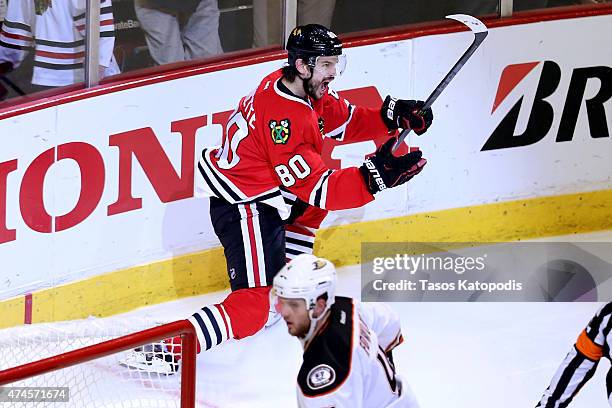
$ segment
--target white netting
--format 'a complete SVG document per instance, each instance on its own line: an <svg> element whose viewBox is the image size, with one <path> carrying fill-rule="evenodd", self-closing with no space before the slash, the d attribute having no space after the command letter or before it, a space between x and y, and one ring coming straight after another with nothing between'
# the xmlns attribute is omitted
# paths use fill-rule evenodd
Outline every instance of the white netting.
<svg viewBox="0 0 612 408"><path fill-rule="evenodd" d="M180 369L172 375L161 374L136 368L139 364L130 364L135 361L133 352L125 351L49 373L6 385L12 387L69 387L69 403L38 402L32 403L0 402L0 407L28 407L80 408L91 407L153 407L160 408L180 406L180 390L181 374ZM29 325L0 330L0 370L14 367L137 332L161 324L141 319L128 320L115 318L99 319L91 318L86 320ZM171 347L161 341L152 347L148 345L145 349L150 353L140 354L141 360L174 361Z"/></svg>

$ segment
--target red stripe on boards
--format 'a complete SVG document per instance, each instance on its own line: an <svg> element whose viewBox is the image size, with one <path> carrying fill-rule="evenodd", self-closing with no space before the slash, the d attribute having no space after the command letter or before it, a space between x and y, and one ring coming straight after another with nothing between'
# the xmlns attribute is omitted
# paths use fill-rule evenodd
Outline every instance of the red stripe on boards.
<svg viewBox="0 0 612 408"><path fill-rule="evenodd" d="M27 293L26 295L25 293L24 304L24 324L32 324L32 308L33 298L31 293Z"/></svg>

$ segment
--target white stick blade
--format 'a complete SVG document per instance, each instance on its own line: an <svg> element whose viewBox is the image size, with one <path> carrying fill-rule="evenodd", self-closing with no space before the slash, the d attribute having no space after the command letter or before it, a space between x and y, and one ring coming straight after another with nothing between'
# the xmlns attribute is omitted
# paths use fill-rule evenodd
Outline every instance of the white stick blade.
<svg viewBox="0 0 612 408"><path fill-rule="evenodd" d="M474 17L469 15L461 14L454 14L446 16L446 18L455 20L467 26L471 31L475 33L486 32L488 31L487 27L481 21Z"/></svg>

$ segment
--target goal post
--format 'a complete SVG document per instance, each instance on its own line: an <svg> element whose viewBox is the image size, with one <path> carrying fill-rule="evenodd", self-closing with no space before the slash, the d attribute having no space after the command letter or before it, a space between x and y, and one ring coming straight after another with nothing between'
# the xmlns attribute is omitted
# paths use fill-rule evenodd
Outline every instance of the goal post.
<svg viewBox="0 0 612 408"><path fill-rule="evenodd" d="M195 404L197 338L193 327L186 319L169 323L146 329L94 344L19 365L4 369L0 364L0 386L2 386L70 367L153 343L177 336L181 336L180 403L180 408L193 408ZM37 337L36 343L46 341L41 337Z"/></svg>

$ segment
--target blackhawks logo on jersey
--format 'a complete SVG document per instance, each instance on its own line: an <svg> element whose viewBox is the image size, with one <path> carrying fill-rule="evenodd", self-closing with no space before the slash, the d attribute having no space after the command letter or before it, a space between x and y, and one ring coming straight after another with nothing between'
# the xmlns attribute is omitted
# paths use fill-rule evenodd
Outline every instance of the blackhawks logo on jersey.
<svg viewBox="0 0 612 408"><path fill-rule="evenodd" d="M272 120L268 123L271 129L271 136L274 144L286 144L290 136L290 121L287 119L282 119L279 124L276 120Z"/></svg>

